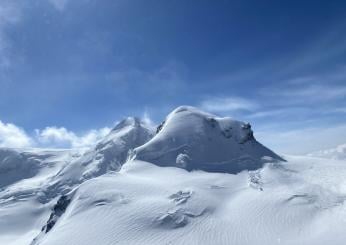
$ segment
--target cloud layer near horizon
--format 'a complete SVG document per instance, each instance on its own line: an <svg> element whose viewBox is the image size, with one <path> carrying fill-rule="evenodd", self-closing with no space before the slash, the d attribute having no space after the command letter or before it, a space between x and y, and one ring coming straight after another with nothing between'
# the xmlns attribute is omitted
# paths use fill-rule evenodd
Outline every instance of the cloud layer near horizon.
<svg viewBox="0 0 346 245"><path fill-rule="evenodd" d="M70 131L64 127L59 127L53 126L42 129L37 129L31 134L27 133L25 130L13 124L9 123L4 123L0 120L0 147L19 148L29 148L33 147L52 148L78 148L87 147L91 146L95 144L110 132L110 128L106 127L98 129L92 129L80 134Z"/></svg>
<svg viewBox="0 0 346 245"><path fill-rule="evenodd" d="M308 154L309 156L335 159L342 160L346 160L346 144L341 144L343 145L338 145L337 147L325 150L323 150L315 152Z"/></svg>

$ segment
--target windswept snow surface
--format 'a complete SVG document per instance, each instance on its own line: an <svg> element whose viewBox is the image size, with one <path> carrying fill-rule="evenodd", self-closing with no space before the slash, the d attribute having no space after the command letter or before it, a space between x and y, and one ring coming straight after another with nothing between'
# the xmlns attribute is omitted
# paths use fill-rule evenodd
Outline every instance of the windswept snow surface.
<svg viewBox="0 0 346 245"><path fill-rule="evenodd" d="M346 170L344 162L314 158L286 156L288 162L268 163L261 169L254 171L243 171L237 174L211 173L200 171L189 172L183 169L171 167L163 168L143 161L134 161L126 163L120 172L107 174L83 183L76 191L70 194L71 202L54 227L47 233L42 233L33 244L47 245L126 244L226 244L334 244L345 244L346 207L345 203L346 195Z"/></svg>
<svg viewBox="0 0 346 245"><path fill-rule="evenodd" d="M193 107L187 106L181 106L174 110L159 127L157 135L144 145L135 149L133 154L136 159L154 163L160 166L175 166L190 170L200 169L210 172L221 172L236 173L246 169L256 169L262 166L264 162L273 161L279 161L283 159L267 148L255 140L250 124L228 118L219 118L214 115L203 112Z"/></svg>

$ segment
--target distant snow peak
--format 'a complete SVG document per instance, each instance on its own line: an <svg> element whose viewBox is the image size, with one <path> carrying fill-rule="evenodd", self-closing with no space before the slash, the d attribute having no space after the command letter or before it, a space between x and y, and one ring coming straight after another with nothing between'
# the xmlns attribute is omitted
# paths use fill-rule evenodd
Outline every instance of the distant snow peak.
<svg viewBox="0 0 346 245"><path fill-rule="evenodd" d="M153 135L153 130L138 118L132 117L128 117L120 122L93 148L87 151L79 158L69 164L60 174L66 176L71 176L69 181L73 178L73 182L83 182L84 180L96 177L111 171L119 171L123 164L127 161L129 153L135 148L145 143L151 139ZM72 176L68 173L72 173L70 172L79 173Z"/></svg>
<svg viewBox="0 0 346 245"><path fill-rule="evenodd" d="M123 129L123 128L131 126L133 127L137 127L143 125L144 123L139 118L135 117L127 117L119 122L111 131L112 132Z"/></svg>

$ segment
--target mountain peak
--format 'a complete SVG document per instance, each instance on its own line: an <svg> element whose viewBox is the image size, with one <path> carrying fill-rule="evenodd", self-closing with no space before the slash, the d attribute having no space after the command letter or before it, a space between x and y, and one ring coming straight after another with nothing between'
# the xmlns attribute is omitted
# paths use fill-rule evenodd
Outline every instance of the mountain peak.
<svg viewBox="0 0 346 245"><path fill-rule="evenodd" d="M146 161L162 166L174 166L184 168L188 170L198 169L213 172L222 172L235 173L247 169L256 169L262 166L264 162L282 160L279 156L256 141L250 124L227 117L222 118L190 106L180 106L171 112L163 123L157 128L157 133L150 141L134 150L135 159Z"/></svg>
<svg viewBox="0 0 346 245"><path fill-rule="evenodd" d="M130 126L132 126L137 127L145 124L140 118L136 117L127 117L120 121L111 131L116 131L123 128Z"/></svg>
<svg viewBox="0 0 346 245"><path fill-rule="evenodd" d="M111 171L118 171L127 160L129 152L150 140L153 135L153 130L145 125L139 118L133 117L128 117L123 120L114 127L109 134L104 137L101 141L96 144L96 146L83 153L80 157L71 162L68 166L61 171L57 179L57 185L62 188L65 188L65 184L62 183L66 181L73 185L78 184L84 181L101 175ZM55 186L54 188L59 188Z"/></svg>

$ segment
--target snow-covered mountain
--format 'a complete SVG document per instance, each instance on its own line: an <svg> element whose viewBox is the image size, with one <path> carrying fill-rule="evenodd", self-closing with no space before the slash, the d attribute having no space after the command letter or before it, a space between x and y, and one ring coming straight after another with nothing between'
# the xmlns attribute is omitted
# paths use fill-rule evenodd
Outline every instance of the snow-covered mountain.
<svg viewBox="0 0 346 245"><path fill-rule="evenodd" d="M236 173L245 169L252 170L261 167L265 162L276 161L282 161L283 159L273 152L265 147L255 140L250 124L227 118L219 118L214 115L203 112L195 108L187 106L181 106L174 110L158 128L157 133L150 141L134 150L133 154L135 159L141 160L153 163L160 166L174 166L184 168L188 170L194 170L198 169L210 172L219 172Z"/></svg>
<svg viewBox="0 0 346 245"><path fill-rule="evenodd" d="M156 134L152 128L136 118L128 118L122 121L102 140L89 150L39 150L0 149L0 244L13 245L50 245L71 244L75 245L114 244L325 244L332 241L333 244L344 244L346 219L346 183L343 178L346 174L345 161L308 157L284 156L285 160L255 140L250 124L228 118L220 118L192 107L184 106L176 109L157 127Z"/></svg>
<svg viewBox="0 0 346 245"><path fill-rule="evenodd" d="M119 171L121 167L127 160L129 152L135 148L145 143L151 139L154 134L153 129L137 118L129 117L120 122L117 126L112 129L110 133L93 148L85 152L78 158L71 162L62 169L59 172L51 182L52 182L50 189L54 188L54 189L58 188L60 194L64 194L71 190L76 184L80 184L86 180L96 177L111 171ZM70 188L66 188L66 183L69 183Z"/></svg>

